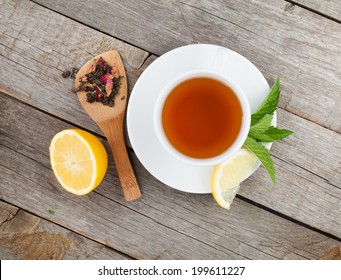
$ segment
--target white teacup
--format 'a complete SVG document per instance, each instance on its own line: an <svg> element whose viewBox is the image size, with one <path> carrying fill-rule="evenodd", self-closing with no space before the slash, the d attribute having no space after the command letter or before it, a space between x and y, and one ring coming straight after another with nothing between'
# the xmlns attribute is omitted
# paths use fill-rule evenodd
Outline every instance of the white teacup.
<svg viewBox="0 0 341 280"><path fill-rule="evenodd" d="M249 103L241 88L233 81L216 70L208 69L204 69L202 70L195 70L180 75L164 86L156 102L154 110L154 125L157 136L165 149L174 157L188 164L200 166L212 166L229 159L241 148L245 141L249 131L251 118ZM238 135L232 145L229 146L225 151L218 155L210 158L196 158L190 157L180 152L171 144L164 131L162 121L162 114L164 103L168 96L176 86L185 81L194 78L208 78L213 79L229 87L235 94L240 104L242 112L242 117L240 130Z"/></svg>

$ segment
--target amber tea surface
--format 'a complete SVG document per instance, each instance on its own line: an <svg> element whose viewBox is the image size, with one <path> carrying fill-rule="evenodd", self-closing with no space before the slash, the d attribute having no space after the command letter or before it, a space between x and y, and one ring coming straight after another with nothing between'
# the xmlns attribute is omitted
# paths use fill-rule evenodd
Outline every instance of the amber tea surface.
<svg viewBox="0 0 341 280"><path fill-rule="evenodd" d="M162 111L162 125L167 138L174 148L183 154L193 158L203 159L217 156L229 148L234 142L240 131L242 123L242 107L236 95L231 88L214 79L203 77L188 79L176 86L171 92L166 99Z"/></svg>

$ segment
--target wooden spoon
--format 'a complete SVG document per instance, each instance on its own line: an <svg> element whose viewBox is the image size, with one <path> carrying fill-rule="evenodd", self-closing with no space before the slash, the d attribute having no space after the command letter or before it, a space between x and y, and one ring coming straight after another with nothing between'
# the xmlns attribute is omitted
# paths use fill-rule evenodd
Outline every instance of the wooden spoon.
<svg viewBox="0 0 341 280"><path fill-rule="evenodd" d="M92 71L92 66L101 56L107 64L111 66L116 66L119 71L120 75L124 77L121 81L121 85L119 91L114 99L115 105L111 107L104 105L100 102L95 102L91 103L87 102L86 93L85 91L78 91L78 97L81 104L90 117L94 120L101 129L109 142L114 158L117 170L122 187L124 196L127 201L134 200L140 198L141 193L138 185L128 156L123 133L123 123L125 111L127 103L127 82L125 70L120 56L118 52L113 50L101 54L90 60L78 71L75 80L75 88L79 88L80 84L79 78Z"/></svg>

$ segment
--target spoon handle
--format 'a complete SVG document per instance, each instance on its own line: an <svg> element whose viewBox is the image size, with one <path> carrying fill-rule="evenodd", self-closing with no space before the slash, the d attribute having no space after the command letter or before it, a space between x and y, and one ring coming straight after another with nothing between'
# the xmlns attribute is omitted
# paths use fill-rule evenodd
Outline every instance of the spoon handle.
<svg viewBox="0 0 341 280"><path fill-rule="evenodd" d="M131 201L140 198L141 194L136 178L129 159L124 138L123 129L123 119L125 115L121 114L114 118L101 123L100 126L106 137L110 145L114 158L117 170L121 184L124 196L127 201Z"/></svg>

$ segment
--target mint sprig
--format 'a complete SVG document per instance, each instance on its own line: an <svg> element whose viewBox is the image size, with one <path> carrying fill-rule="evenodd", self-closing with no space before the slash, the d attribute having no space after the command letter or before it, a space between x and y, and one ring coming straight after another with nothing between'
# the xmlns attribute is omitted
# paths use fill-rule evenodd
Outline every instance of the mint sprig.
<svg viewBox="0 0 341 280"><path fill-rule="evenodd" d="M272 181L275 186L276 182L275 170L274 166L269 150L263 146L262 142L272 142L284 139L293 133L292 131L285 129L280 129L272 126L271 124L273 117L273 113L276 111L280 96L280 80L278 76L267 97L261 105L257 111L257 112L251 115L251 124L248 136L244 144L245 148L251 151L261 162L268 172Z"/></svg>

